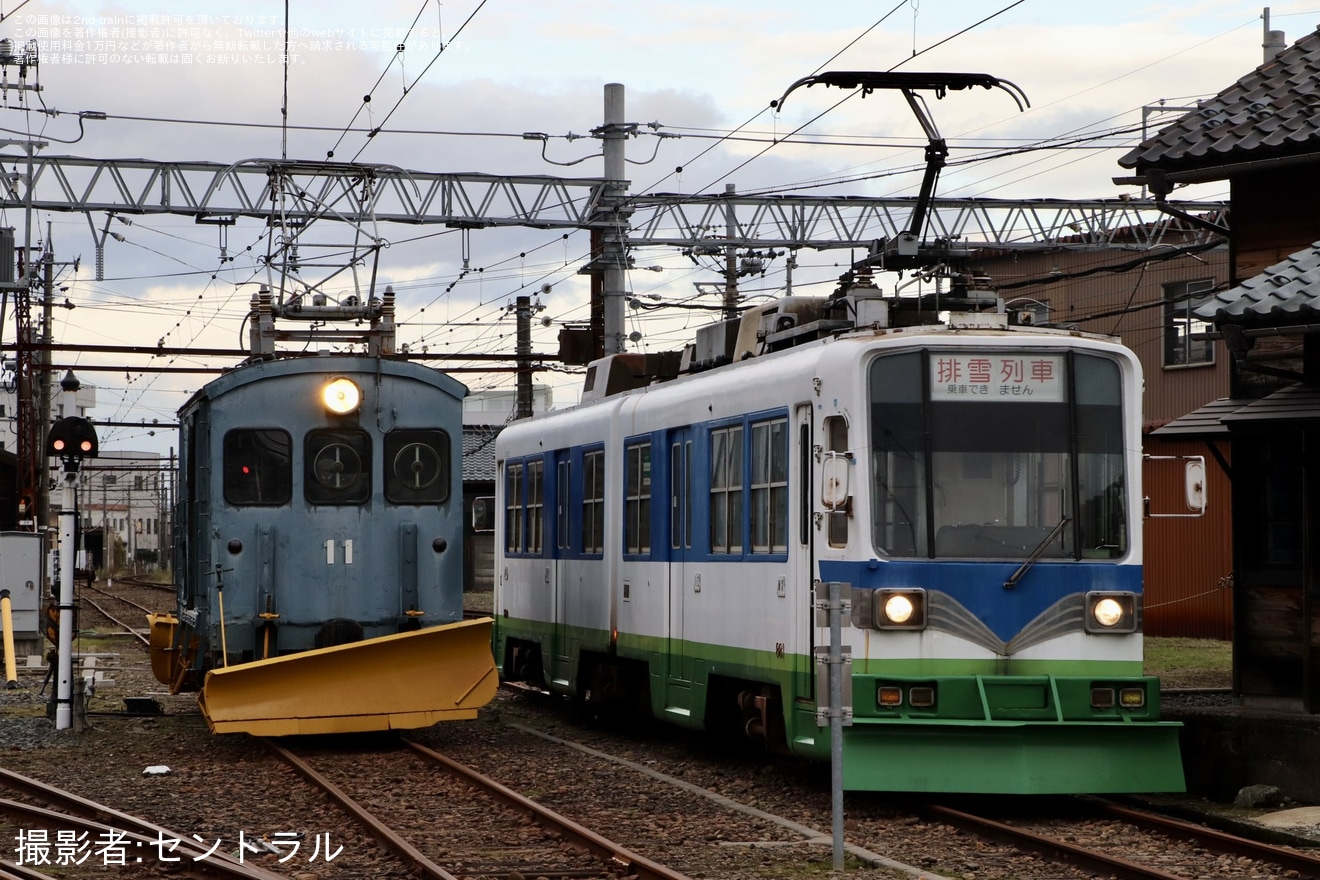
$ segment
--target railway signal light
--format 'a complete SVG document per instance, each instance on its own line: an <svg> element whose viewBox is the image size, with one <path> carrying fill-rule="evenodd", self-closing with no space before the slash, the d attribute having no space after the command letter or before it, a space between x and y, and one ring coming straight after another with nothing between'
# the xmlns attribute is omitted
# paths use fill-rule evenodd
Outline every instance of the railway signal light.
<svg viewBox="0 0 1320 880"><path fill-rule="evenodd" d="M99 446L95 431L92 425L87 419L79 417L66 417L57 421L50 429L47 442L47 455L67 460L98 457Z"/></svg>

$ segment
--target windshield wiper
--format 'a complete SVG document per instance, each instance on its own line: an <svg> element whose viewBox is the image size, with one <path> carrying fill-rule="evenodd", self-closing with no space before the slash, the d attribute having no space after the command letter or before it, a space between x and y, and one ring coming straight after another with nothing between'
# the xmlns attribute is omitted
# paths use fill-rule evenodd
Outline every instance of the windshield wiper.
<svg viewBox="0 0 1320 880"><path fill-rule="evenodd" d="M1004 589L1009 590L1013 589L1016 584L1043 554L1046 549L1059 535L1071 521L1071 517L1065 515L1051 531L1036 547L1028 557L1010 577L1003 584Z"/></svg>

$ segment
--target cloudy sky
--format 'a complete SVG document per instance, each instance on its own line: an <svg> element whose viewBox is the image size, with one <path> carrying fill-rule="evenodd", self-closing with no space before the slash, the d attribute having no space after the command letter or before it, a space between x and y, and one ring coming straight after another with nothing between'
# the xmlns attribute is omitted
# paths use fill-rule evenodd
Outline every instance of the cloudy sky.
<svg viewBox="0 0 1320 880"><path fill-rule="evenodd" d="M353 161L430 171L598 177L604 172L592 129L602 124L604 84L626 86L626 120L643 124L628 146L630 191L696 194L737 190L825 195L914 195L925 140L909 108L895 92L850 99L838 89L799 90L780 114L768 106L795 80L820 70L979 71L1013 82L1031 100L1025 113L1002 91L953 92L928 108L953 152L938 195L1010 198L1117 197L1117 158L1138 141L1144 106L1187 106L1224 88L1261 62L1262 7L1244 2L1094 3L992 0L633 2L598 0L476 0L289 3L290 64L282 64L284 4L249 2L5 2L0 36L38 47L40 94L1 89L0 125L9 137L40 136L46 155L235 162L253 157ZM60 294L74 309L56 309L54 336L61 343L239 348L246 309L270 236L255 220L221 232L182 217L107 217L43 212L33 219L34 237L54 244ZM464 237L444 228L386 226L377 282L399 291L400 343L444 352L512 352L514 326L505 308L518 293L545 293L532 347L554 352L560 323L586 321L586 232L486 229ZM203 376L125 372L79 374L99 389L95 417L104 421L169 420ZM693 286L720 282L719 265L656 248L635 253L637 264L665 270L633 273L628 288L651 302L718 302ZM663 309L630 313L638 350L676 349L710 313ZM1320 8L1285 2L1270 8L1270 25L1292 42L1317 27ZM167 450L175 441L170 433L106 427L102 440L109 448ZM801 253L795 282L836 277L848 255ZM782 257L741 289L749 296L774 294L784 283ZM982 157L1047 141L1083 139L1086 148L1032 150L994 161ZM548 373L558 403L575 401L580 374ZM95 279L93 229L109 228L103 281ZM505 374L459 376L475 391L510 384ZM12 211L0 220L24 235L25 217ZM8 349L15 338L10 309L0 339ZM1183 198L1223 198L1211 188L1178 193ZM96 356L68 354L55 360L91 366ZM170 364L219 366L214 359L180 358ZM107 114L79 128L81 110ZM18 70L9 66L3 86L18 83Z"/></svg>

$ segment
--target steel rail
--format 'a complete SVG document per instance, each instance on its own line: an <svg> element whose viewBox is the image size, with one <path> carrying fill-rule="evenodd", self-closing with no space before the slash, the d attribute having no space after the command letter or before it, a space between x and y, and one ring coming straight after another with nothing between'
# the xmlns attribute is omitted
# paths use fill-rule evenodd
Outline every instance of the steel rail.
<svg viewBox="0 0 1320 880"><path fill-rule="evenodd" d="M7 860L0 860L0 880L50 880L50 875L39 872Z"/></svg>
<svg viewBox="0 0 1320 880"><path fill-rule="evenodd" d="M115 578L116 582L172 593L176 591L177 585L173 583L160 583L153 581L141 576L128 575ZM103 422L97 422L97 424L108 424Z"/></svg>
<svg viewBox="0 0 1320 880"><path fill-rule="evenodd" d="M87 587L93 591L115 600L130 605L146 614L152 613L153 609L148 608L132 600L116 594L106 589L91 584ZM146 586L145 584L124 579L127 582L132 583L136 586Z"/></svg>
<svg viewBox="0 0 1320 880"><path fill-rule="evenodd" d="M336 785L290 751L269 738L257 737L265 746L313 785L325 791L347 812L360 823L383 845L397 856L427 876L436 880L457 880L457 878L432 861L423 853L396 833Z"/></svg>
<svg viewBox="0 0 1320 880"><path fill-rule="evenodd" d="M241 863L224 853L212 850L188 837L145 820L0 767L0 786L45 803L62 812L6 799L0 799L0 810L67 827L71 826L97 832L110 831L130 836L139 847L155 849L166 844L172 844L171 852L193 860L190 869L212 872L242 880L288 880L281 875L258 866Z"/></svg>
<svg viewBox="0 0 1320 880"><path fill-rule="evenodd" d="M1034 851L1100 872L1103 876L1119 878L1119 880L1187 880L1183 875L1174 874L1059 840L973 814L939 805L929 805L924 809L931 814L942 818L957 826L967 828L976 833L993 837L1010 845L1027 847Z"/></svg>
<svg viewBox="0 0 1320 880"><path fill-rule="evenodd" d="M106 611L99 603L86 595L81 598L99 613L134 637L145 646L150 647L149 638L136 630L123 621ZM138 607L142 607L126 600L121 600ZM118 599L110 594L105 595Z"/></svg>
<svg viewBox="0 0 1320 880"><path fill-rule="evenodd" d="M496 781L425 746L404 740L408 747L485 791L489 792L510 805L527 813L542 826L575 844L625 869L630 877L635 877L639 880L690 880L687 876L633 852L538 803L523 796Z"/></svg>
<svg viewBox="0 0 1320 880"><path fill-rule="evenodd" d="M1320 876L1320 857L1242 837L1185 821L1124 806L1100 799L1087 801L1108 813L1137 825L1193 841L1214 851L1261 860L1298 872L1302 876Z"/></svg>

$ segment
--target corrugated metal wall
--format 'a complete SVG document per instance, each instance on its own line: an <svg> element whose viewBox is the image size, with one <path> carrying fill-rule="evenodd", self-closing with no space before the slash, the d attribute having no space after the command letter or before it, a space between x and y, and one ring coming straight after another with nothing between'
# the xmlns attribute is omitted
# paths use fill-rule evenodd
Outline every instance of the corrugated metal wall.
<svg viewBox="0 0 1320 880"><path fill-rule="evenodd" d="M1144 521L1144 629L1146 636L1203 638L1225 640L1232 639L1232 517L1229 479L1203 443L1188 441L1168 441L1147 437L1144 451L1149 455L1205 455L1208 498L1207 512L1203 517L1186 519L1148 517ZM1183 468L1179 462L1147 461L1143 472L1144 495L1151 500L1151 512L1172 512L1181 507L1184 494ZM1218 446L1225 459L1232 464L1226 442Z"/></svg>

